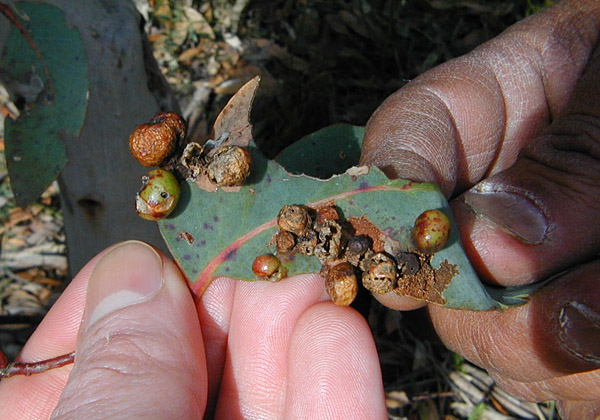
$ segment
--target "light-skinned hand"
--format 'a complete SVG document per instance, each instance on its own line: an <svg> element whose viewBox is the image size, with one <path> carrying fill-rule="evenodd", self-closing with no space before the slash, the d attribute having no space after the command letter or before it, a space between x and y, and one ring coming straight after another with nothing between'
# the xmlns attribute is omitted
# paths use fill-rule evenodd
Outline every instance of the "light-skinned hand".
<svg viewBox="0 0 600 420"><path fill-rule="evenodd" d="M19 358L23 361L42 360L76 350L75 364L27 377L16 376L0 381L0 416L3 420L84 419L325 419L387 419L377 352L368 326L360 314L348 307L339 307L328 301L322 278L317 275L298 276L279 283L236 281L224 278L215 280L199 302L195 303L184 279L174 263L141 242L127 242L112 247L86 265L64 292L27 343Z"/></svg>

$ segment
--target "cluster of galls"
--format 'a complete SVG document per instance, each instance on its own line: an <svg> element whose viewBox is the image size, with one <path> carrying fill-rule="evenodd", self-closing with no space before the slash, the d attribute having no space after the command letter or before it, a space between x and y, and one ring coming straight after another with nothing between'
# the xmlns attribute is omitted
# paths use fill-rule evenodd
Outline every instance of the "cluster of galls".
<svg viewBox="0 0 600 420"><path fill-rule="evenodd" d="M386 253L373 251L373 240L368 235L355 235L353 227L349 222L341 220L335 206L329 205L314 209L304 206L286 205L280 210L277 220L279 230L273 237L269 246L275 245L277 253L284 259L296 253L318 257L322 264L321 274L326 278L326 289L333 302L339 305L350 305L357 295L359 278L365 288L375 294L384 294L393 291L399 278L405 275L414 275L420 268L420 259L417 253L402 252L394 258ZM429 210L416 219L413 235L420 252L431 253L443 248L448 238L450 227L450 220L440 210ZM272 255L262 255L256 259L252 269L258 276L273 281L279 280L286 275L285 269L278 258ZM429 222L433 219L440 223L435 224L422 222L424 217ZM259 269L268 266L269 270Z"/></svg>
<svg viewBox="0 0 600 420"><path fill-rule="evenodd" d="M182 117L175 113L158 113L146 124L138 125L129 138L130 153L145 167L161 167L151 171L142 178L142 187L136 196L136 210L141 217L150 220L158 220L168 216L176 207L180 193L178 178L195 178L203 174L217 187L241 185L250 174L251 164L251 154L239 145L222 145L218 142L211 142L204 146L194 142L185 145L186 125ZM176 172L177 177L170 171Z"/></svg>

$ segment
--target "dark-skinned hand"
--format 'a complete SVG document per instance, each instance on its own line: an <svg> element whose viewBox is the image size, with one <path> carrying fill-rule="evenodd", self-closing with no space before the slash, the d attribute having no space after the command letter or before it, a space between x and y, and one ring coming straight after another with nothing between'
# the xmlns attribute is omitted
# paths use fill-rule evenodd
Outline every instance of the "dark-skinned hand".
<svg viewBox="0 0 600 420"><path fill-rule="evenodd" d="M497 285L526 285L568 270L548 287L533 295L529 304L502 312L481 313L451 310L431 305L427 308L439 335L449 348L488 370L504 389L526 400L560 400L559 407L568 419L590 419L600 416L600 230L600 100L600 50L598 46L600 26L600 1L564 1L543 13L520 22L471 53L440 66L420 76L387 99L373 115L367 127L362 163L380 166L390 176L438 183L449 198L467 254L483 280ZM388 307L403 310L414 308L423 304L391 293L378 299Z"/></svg>

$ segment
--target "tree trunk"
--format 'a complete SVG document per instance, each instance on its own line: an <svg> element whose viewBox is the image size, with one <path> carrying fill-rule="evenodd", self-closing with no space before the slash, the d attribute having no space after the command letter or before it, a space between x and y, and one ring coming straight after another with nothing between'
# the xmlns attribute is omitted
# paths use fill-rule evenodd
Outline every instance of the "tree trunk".
<svg viewBox="0 0 600 420"><path fill-rule="evenodd" d="M177 104L153 57L142 28L143 21L131 0L44 0L64 10L68 24L78 29L87 53L89 78L89 98L86 117L79 136L65 140L69 160L59 178L61 200L65 222L70 270L73 275L97 252L116 242L128 239L141 239L165 251L156 223L145 221L137 216L134 206L134 196L140 185L140 177L147 171L129 154L128 137L137 124L146 122L158 111L178 111Z"/></svg>

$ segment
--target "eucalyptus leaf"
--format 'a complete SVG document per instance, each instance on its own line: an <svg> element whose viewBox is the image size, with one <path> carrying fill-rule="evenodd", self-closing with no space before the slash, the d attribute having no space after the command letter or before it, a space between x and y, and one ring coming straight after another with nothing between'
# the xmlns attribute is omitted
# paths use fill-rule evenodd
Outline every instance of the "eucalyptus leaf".
<svg viewBox="0 0 600 420"><path fill-rule="evenodd" d="M351 168L346 172L324 180L304 175L291 174L275 161L267 160L252 142L249 147L254 159L253 174L245 186L236 192L217 191L209 192L200 189L191 181L184 183L179 206L170 217L159 222L160 228L166 243L189 280L195 293L201 294L214 278L222 276L251 281L257 279L251 269L252 263L258 255L275 252L268 245L277 228L276 219L280 209L287 204L299 204L315 207L321 204L333 202L346 219L365 216L405 251L415 250L410 236L417 215L428 209L438 209L451 217L449 206L440 189L434 184L389 179L377 168ZM406 290L406 295L452 308L486 310L522 304L533 290L491 289L493 298L477 277L460 244L456 227L453 220L451 234L446 247L432 256L430 263L435 270L442 272L444 266L451 266L453 271L447 282L426 284L423 288L429 290ZM279 162L290 162L295 171L302 167L306 173L320 174L321 161L312 159L313 156L325 156L324 150L334 159L339 158L332 150L360 150L359 128L336 126L326 130L304 138L292 149L293 153L284 151L278 158ZM322 266L316 257L296 255L283 262L290 276L301 273L318 272ZM350 165L356 164L357 154L346 162Z"/></svg>
<svg viewBox="0 0 600 420"><path fill-rule="evenodd" d="M461 246L458 232L448 204L439 187L430 183L417 183L400 179L390 180L379 168L358 166L365 128L341 124L327 127L301 139L281 152L274 161L266 159L253 141L250 112L260 79L254 78L245 84L223 109L214 126L215 139L207 142L210 148L229 143L246 148L252 158L251 174L242 186L217 188L204 173L183 183L178 206L168 218L159 221L159 228L167 245L197 295L201 295L215 278L222 276L249 281L262 280L252 270L254 259L265 254L277 254L275 237L279 230L277 219L281 209L287 205L298 205L331 213L330 207L334 205L342 220L336 229L347 230L346 235L369 236L371 252L385 252L403 271L397 278L393 293L452 308L475 310L499 309L525 303L529 295L544 284L513 288L494 288L483 284L478 278ZM323 267L320 260L306 251L320 242L320 255L326 259L354 261L353 265L365 268L355 256L342 256L327 244L326 236L316 238L302 234L283 243L292 245L292 252L278 255L288 277L303 273L320 272ZM436 210L445 214L450 221L450 235L440 250L436 244L431 254L419 249L413 236L416 219L427 210ZM332 226L318 222L315 229L325 229L318 234L330 235Z"/></svg>
<svg viewBox="0 0 600 420"><path fill-rule="evenodd" d="M15 99L24 106L20 116L16 121L7 118L5 124L5 135L7 163L12 188L18 205L24 207L37 198L59 174L67 161L67 152L62 140L69 136L78 137L86 113L88 88L87 61L85 50L79 32L66 24L64 13L59 9L46 3L19 2L13 4L18 23L11 26L4 53L0 61L0 76Z"/></svg>

